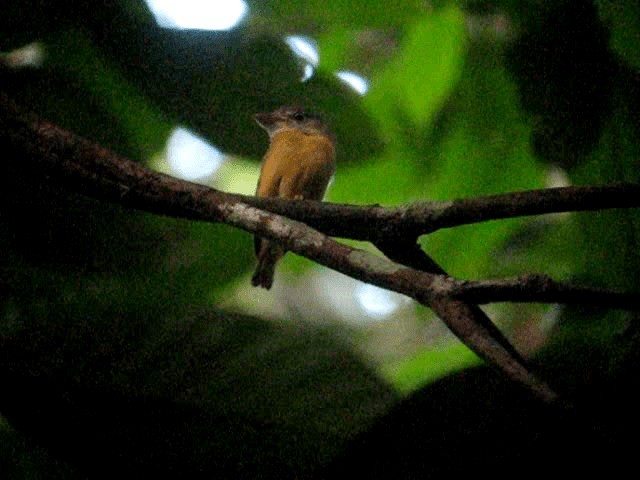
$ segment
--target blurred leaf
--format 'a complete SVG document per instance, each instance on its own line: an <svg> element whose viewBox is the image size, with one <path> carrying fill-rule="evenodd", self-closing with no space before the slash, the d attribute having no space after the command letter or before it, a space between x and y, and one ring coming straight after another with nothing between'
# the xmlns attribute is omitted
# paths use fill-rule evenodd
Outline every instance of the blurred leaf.
<svg viewBox="0 0 640 480"><path fill-rule="evenodd" d="M636 246L638 236L640 232L640 212L636 209L625 209L576 215L583 233L581 238L583 243L576 245L577 250L583 254L577 263L579 275L602 285L634 291L640 290L639 274L640 268L640 258ZM577 183L583 184L629 182L640 182L640 128L637 123L640 104L637 97L633 101L629 101L629 92L633 90L626 75L618 80L614 93L614 113L609 118L604 130L599 146L580 167L572 172Z"/></svg>
<svg viewBox="0 0 640 480"><path fill-rule="evenodd" d="M76 20L76 16L86 12L82 7L83 2L75 0L63 0L56 2L43 2L36 0L6 0L2 2L0 20L0 29L3 33L3 41L0 49L5 50L17 48L34 41L41 41L51 34L67 27Z"/></svg>
<svg viewBox="0 0 640 480"><path fill-rule="evenodd" d="M364 100L368 108L378 121L382 131L387 139L397 139L399 121L410 123L413 127L422 128L428 125L455 86L461 75L465 50L464 22L462 13L454 8L439 11L407 26L405 34L395 59L389 63L379 75L372 79L372 89Z"/></svg>
<svg viewBox="0 0 640 480"><path fill-rule="evenodd" d="M352 168L339 165L334 184L330 190L330 199L343 202L399 204L421 197L424 193L424 179L415 173L415 165L423 161L412 144L402 144L406 137L398 130L405 128L417 137L424 134L434 116L456 83L462 67L462 57L464 53L464 37L461 13L454 8L436 13L409 25L397 57L391 62L383 66L381 72L373 80L373 87L364 99L367 110L380 126L384 136L390 142L384 153L369 158L366 162ZM373 137L374 132L370 127L353 129L351 136ZM405 122L410 123L412 127L404 126Z"/></svg>
<svg viewBox="0 0 640 480"><path fill-rule="evenodd" d="M625 61L628 65L636 70L640 69L640 52L638 49L638 40L640 37L640 4L634 0L620 0L616 2L597 0L595 2L601 18L610 31L610 45L617 55Z"/></svg>
<svg viewBox="0 0 640 480"><path fill-rule="evenodd" d="M578 220L574 214L561 214L555 217L539 219L529 219L523 222L520 228L511 232L509 236L492 257L495 261L491 265L491 276L508 276L515 277L524 273L543 272L555 279L570 279L576 274L577 266L581 264L584 256L580 248L585 243L583 231Z"/></svg>
<svg viewBox="0 0 640 480"><path fill-rule="evenodd" d="M462 370L481 363L479 358L463 344L457 343L443 348L429 348L396 364L386 366L382 371L385 375L401 393L408 394L458 370Z"/></svg>
<svg viewBox="0 0 640 480"><path fill-rule="evenodd" d="M6 419L0 416L0 463L2 467L3 480L14 480L61 479L78 479L82 478L68 465L57 459L22 433L11 427Z"/></svg>
<svg viewBox="0 0 640 480"><path fill-rule="evenodd" d="M354 47L354 43L356 39L356 31L349 29L344 29L332 28L331 30L322 34L318 40L320 55L320 62L319 67L325 71L332 72L338 71L344 69L346 61Z"/></svg>
<svg viewBox="0 0 640 480"><path fill-rule="evenodd" d="M496 51L475 49L470 54L458 88L452 97L434 132L431 159L423 168L425 175L424 191L432 198L447 199L542 187L542 167L536 163L529 146L529 125L519 109L515 86L502 66L494 60ZM467 278L481 277L494 262L492 254L521 224L521 219L461 227L437 232L425 241L428 251L455 275Z"/></svg>
<svg viewBox="0 0 640 480"><path fill-rule="evenodd" d="M110 64L94 47L88 38L77 31L64 31L48 45L48 61L54 68L63 70L67 76L85 91L102 102L105 110L116 118L132 144L140 145L142 158L148 158L161 149L172 127L155 108L150 105L121 75L116 65Z"/></svg>
<svg viewBox="0 0 640 480"><path fill-rule="evenodd" d="M305 0L281 1L264 2L252 1L248 2L252 13L259 17L281 22L287 25L290 30L305 29L319 25L331 25L357 27L364 26L399 25L426 12L427 8L424 2L416 0L405 0L394 2L392 9L388 4L375 2L355 2L347 0L332 0L328 1L314 0Z"/></svg>
<svg viewBox="0 0 640 480"><path fill-rule="evenodd" d="M186 235L174 257L175 263L171 262L165 274L170 275L170 280L165 280L176 296L187 305L206 304L215 304L215 300L224 294L227 287L239 276L244 274L254 266L253 242L252 236L243 231L223 225L213 225L205 223L193 223L186 226Z"/></svg>
<svg viewBox="0 0 640 480"><path fill-rule="evenodd" d="M611 82L617 72L615 63L608 44L607 33L593 4L579 0L566 0L556 3L545 3L539 15L531 15L524 31L510 49L508 63L518 83L522 105L535 119L532 141L537 155L543 160L569 169L580 163L597 144L603 125L610 110L610 98Z"/></svg>
<svg viewBox="0 0 640 480"><path fill-rule="evenodd" d="M417 192L421 191L422 183L420 177L415 177L415 157L412 152L403 152L399 149L389 150L379 157L370 158L366 163L348 168L343 167L336 173L335 182L330 189L328 198L332 201L358 203L365 204L382 203L386 205L394 205L403 203L416 198Z"/></svg>
<svg viewBox="0 0 640 480"><path fill-rule="evenodd" d="M164 314L161 303L139 312L101 300L102 292L81 285L61 287L62 295L52 295L43 283L38 292L22 278L25 288L14 291L9 323L5 315L0 332L0 375L4 386L2 408L9 421L88 476L160 469L211 474L223 472L238 473L272 461L274 472L282 465L294 472L309 472L321 462L326 462L346 440L371 422L395 397L327 331L277 327L246 317L213 311L193 311L176 316ZM38 303L28 307L21 298L30 297L40 292Z"/></svg>

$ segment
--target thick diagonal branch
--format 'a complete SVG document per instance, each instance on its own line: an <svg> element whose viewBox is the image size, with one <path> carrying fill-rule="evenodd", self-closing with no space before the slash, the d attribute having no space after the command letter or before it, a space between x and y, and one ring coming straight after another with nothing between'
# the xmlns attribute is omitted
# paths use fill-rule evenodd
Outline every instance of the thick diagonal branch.
<svg viewBox="0 0 640 480"><path fill-rule="evenodd" d="M444 321L451 331L476 353L491 364L496 365L513 380L526 386L540 398L547 402L554 402L558 396L547 384L532 373L525 360L489 318L477 305L445 295L440 295L425 299L426 303L438 317ZM410 239L395 239L390 238L376 242L377 247L389 258L399 263L420 271L442 275L446 272L420 248L418 244ZM449 284L454 280L444 276L442 282Z"/></svg>

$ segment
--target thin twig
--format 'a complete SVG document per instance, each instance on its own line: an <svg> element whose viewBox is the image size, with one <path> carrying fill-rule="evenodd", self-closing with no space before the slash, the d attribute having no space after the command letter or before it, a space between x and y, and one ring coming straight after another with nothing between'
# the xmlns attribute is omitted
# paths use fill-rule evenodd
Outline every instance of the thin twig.
<svg viewBox="0 0 640 480"><path fill-rule="evenodd" d="M536 274L522 276L512 279L503 279L476 281L460 280L451 279L449 295L453 298L457 298L470 302L480 304L499 302L549 303L556 303L595 306L628 310L640 310L640 294L621 292L615 290L578 286L563 282L557 282L546 275Z"/></svg>

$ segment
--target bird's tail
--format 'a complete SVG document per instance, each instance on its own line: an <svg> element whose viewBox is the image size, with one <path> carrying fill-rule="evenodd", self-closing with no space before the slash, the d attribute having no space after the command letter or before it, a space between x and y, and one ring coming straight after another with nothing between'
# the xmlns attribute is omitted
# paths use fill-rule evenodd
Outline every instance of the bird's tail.
<svg viewBox="0 0 640 480"><path fill-rule="evenodd" d="M251 282L253 286L259 286L268 290L272 286L275 270L276 263L285 254L284 250L280 247L264 240L262 240L258 254L258 264L252 278Z"/></svg>

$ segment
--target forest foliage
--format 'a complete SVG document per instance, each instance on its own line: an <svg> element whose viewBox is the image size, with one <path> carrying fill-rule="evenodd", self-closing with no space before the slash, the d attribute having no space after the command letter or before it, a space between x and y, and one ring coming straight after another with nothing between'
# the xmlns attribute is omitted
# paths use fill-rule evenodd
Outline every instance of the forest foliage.
<svg viewBox="0 0 640 480"><path fill-rule="evenodd" d="M225 153L225 163L217 172L196 180L219 188L252 194L268 139L250 116L290 103L325 112L338 138L338 167L327 200L343 203L397 205L419 200L441 200L561 185L590 185L640 181L639 8L634 1L432 1L364 2L345 0L247 1L248 14L237 27L227 31L177 30L159 27L144 2L7 1L0 8L0 91L41 116L151 168L175 174L163 153L174 127L184 127ZM110 423L102 440L118 453L131 437L160 451L189 456L192 467L234 469L234 459L251 457L256 465L279 465L296 473L331 460L345 444L406 395L478 360L446 334L425 308L403 302L397 313L411 320L349 321L367 315L353 305L353 287L337 275L322 277L310 262L290 254L280 265L281 294L251 291L248 279L254 264L251 236L227 226L196 223L132 211L61 190L40 173L21 167L19 158L5 157L0 168L5 181L0 197L0 289L0 461L16 479L27 475L71 478L93 468L100 454L79 461L82 441L56 443L62 429L89 436ZM422 238L421 245L454 277L480 279L539 272L580 284L640 292L639 212L618 210L499 221L444 230ZM556 379L568 391L588 378L605 378L640 350L620 337L631 315L614 311L534 305L500 305L488 310L522 350L553 359ZM311 62L296 55L284 40L292 34L314 40L319 56L311 77L301 81ZM43 51L41 65L10 65L9 54L34 43ZM369 89L361 95L335 75L348 70L367 80ZM156 436L170 438L159 446L151 433L143 435L125 419L144 426L163 418ZM349 296L323 293L322 280L346 289ZM208 448L231 460L213 465ZM143 457L122 464L149 468ZM296 437L296 454L283 455Z"/></svg>

